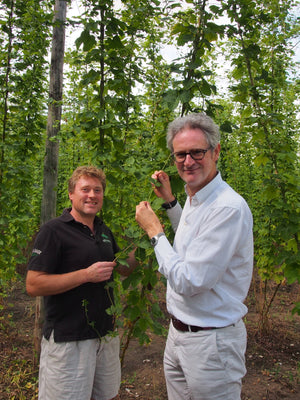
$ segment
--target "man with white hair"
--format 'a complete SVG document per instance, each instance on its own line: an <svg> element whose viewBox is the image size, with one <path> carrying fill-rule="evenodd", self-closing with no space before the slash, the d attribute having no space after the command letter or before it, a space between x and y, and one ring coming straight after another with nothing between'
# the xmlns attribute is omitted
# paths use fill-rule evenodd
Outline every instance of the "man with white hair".
<svg viewBox="0 0 300 400"><path fill-rule="evenodd" d="M166 202L162 205L166 209L175 233L173 247L166 237L161 223L148 202L143 201L136 208L136 220L148 235L153 246L159 266L159 272L167 278L167 308L170 315L170 326L164 356L164 368L169 400L240 400L242 379L245 374L246 329L242 319L248 311L244 303L251 281L253 265L253 251L252 214L245 200L223 181L217 167L217 163L220 153L220 136L218 127L208 115L201 113L178 118L169 125L167 136L167 142L179 174L185 183L187 198L183 210L173 195L168 175L163 171L156 171L152 176L160 185L153 185L154 192Z"/></svg>

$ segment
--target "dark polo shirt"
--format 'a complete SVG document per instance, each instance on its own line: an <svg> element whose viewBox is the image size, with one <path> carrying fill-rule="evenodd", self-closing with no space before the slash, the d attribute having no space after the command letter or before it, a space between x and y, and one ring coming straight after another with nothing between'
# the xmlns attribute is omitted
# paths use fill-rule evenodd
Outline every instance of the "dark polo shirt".
<svg viewBox="0 0 300 400"><path fill-rule="evenodd" d="M70 209L66 209L61 216L46 223L42 226L35 242L33 251L28 266L28 270L41 271L51 274L63 274L85 268L98 261L113 261L119 249L109 228L96 216L95 221L95 237L88 227L74 220L70 213ZM90 339L105 335L113 329L113 323L112 316L108 315L106 311L112 304L113 298L112 290L106 287L108 281L97 283L87 283L61 294L44 297L45 317L43 332L44 337L48 340L53 329L55 342L61 342Z"/></svg>

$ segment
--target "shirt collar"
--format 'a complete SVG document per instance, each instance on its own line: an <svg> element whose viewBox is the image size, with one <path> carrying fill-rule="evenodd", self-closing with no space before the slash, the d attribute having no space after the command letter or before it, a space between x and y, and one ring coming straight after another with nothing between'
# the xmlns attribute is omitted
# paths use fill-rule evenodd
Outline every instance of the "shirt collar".
<svg viewBox="0 0 300 400"><path fill-rule="evenodd" d="M70 212L72 208L71 207L69 208L64 209L61 217L63 221L64 222L68 223L72 221L76 221L70 213ZM104 222L97 216L95 216L95 223L94 221L95 227L97 224L101 224Z"/></svg>
<svg viewBox="0 0 300 400"><path fill-rule="evenodd" d="M191 199L191 203L195 205L203 203L210 195L220 184L222 182L221 173L218 171L217 175L205 186L197 192L195 194ZM188 196L187 188L185 184L185 191Z"/></svg>

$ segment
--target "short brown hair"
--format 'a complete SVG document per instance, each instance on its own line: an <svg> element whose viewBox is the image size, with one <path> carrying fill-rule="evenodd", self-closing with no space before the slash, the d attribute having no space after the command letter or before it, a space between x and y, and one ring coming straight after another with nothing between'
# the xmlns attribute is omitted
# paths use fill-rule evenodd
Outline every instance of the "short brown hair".
<svg viewBox="0 0 300 400"><path fill-rule="evenodd" d="M106 186L106 178L105 174L102 169L92 166L81 166L77 168L76 168L73 173L68 182L68 192L71 193L74 191L76 184L81 177L84 176L94 177L100 180L104 193Z"/></svg>

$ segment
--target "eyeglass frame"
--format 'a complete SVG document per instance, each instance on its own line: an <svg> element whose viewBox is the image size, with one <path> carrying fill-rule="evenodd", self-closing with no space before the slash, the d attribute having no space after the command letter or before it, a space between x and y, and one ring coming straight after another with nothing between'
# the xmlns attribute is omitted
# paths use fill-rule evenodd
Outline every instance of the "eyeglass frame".
<svg viewBox="0 0 300 400"><path fill-rule="evenodd" d="M188 152L173 152L171 155L175 163L181 163L185 162L187 155L191 155L189 156L195 161L199 161L203 160L207 152L213 148L213 146L208 147L210 148L204 149L193 149ZM200 151L202 155L202 157L197 159L190 153L194 151ZM181 161L177 161L176 158L176 154L178 154L179 153L183 154L185 155L183 160Z"/></svg>

